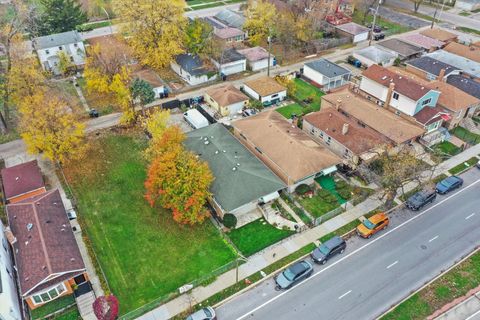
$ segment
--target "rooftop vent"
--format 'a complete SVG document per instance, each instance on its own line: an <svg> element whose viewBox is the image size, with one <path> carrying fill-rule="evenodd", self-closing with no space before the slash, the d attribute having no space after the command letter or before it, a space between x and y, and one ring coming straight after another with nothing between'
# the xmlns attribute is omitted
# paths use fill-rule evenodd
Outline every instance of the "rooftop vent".
<svg viewBox="0 0 480 320"><path fill-rule="evenodd" d="M383 80L387 79L387 76L383 76L381 79Z"/></svg>
<svg viewBox="0 0 480 320"><path fill-rule="evenodd" d="M220 152L217 150L216 149L215 154L218 154Z"/></svg>
<svg viewBox="0 0 480 320"><path fill-rule="evenodd" d="M26 225L28 231L31 231L33 227L33 224L32 223L28 223L27 226Z"/></svg>
<svg viewBox="0 0 480 320"><path fill-rule="evenodd" d="M233 166L232 171L236 171L237 169L238 168L234 167Z"/></svg>
<svg viewBox="0 0 480 320"><path fill-rule="evenodd" d="M207 141L206 139L204 142L205 145L208 145L209 143L208 139Z"/></svg>
<svg viewBox="0 0 480 320"><path fill-rule="evenodd" d="M20 178L21 177L16 177L15 179L17 182Z"/></svg>
<svg viewBox="0 0 480 320"><path fill-rule="evenodd" d="M226 153L226 150L222 150L223 153Z"/></svg>

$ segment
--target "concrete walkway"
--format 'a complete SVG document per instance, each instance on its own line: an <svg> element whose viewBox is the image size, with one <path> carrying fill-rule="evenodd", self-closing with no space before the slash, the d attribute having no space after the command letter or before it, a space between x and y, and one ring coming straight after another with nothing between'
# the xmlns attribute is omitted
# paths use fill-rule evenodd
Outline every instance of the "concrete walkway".
<svg viewBox="0 0 480 320"><path fill-rule="evenodd" d="M470 320L480 320L480 287L478 287L470 291L465 297L461 297L443 307L449 309L435 318L434 316L433 319L438 320L455 320L459 319ZM456 300L461 300L461 302L457 302ZM428 320L432 319L432 317L429 317ZM451 305L455 305L452 308Z"/></svg>
<svg viewBox="0 0 480 320"><path fill-rule="evenodd" d="M239 267L239 279L242 280L260 271L269 265L287 256L305 246L316 241L323 236L359 218L382 205L384 203L379 198L379 194L374 194L363 202L341 214L316 227L295 235L291 237L287 240L269 247L262 251L257 253L250 257L247 262ZM166 320L190 308L192 302L199 303L207 299L214 294L223 290L235 284L235 270L231 270L218 277L216 281L205 287L199 287L195 288L190 292L170 301L138 318L142 320ZM448 170L461 163L480 153L480 144L470 148L446 161L437 167L434 176L444 173L448 174ZM416 187L416 184L411 183L404 188L406 192ZM426 173L425 177L430 176Z"/></svg>

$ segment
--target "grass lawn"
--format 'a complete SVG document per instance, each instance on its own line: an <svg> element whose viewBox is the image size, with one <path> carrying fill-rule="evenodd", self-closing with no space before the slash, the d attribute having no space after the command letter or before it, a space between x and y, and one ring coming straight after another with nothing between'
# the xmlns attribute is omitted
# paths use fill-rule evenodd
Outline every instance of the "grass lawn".
<svg viewBox="0 0 480 320"><path fill-rule="evenodd" d="M444 141L432 147L435 150L439 151L440 153L448 155L453 156L461 152L461 149L452 143L448 141Z"/></svg>
<svg viewBox="0 0 480 320"><path fill-rule="evenodd" d="M473 157L471 158L465 162L463 162L458 165L454 167L449 170L449 173L453 175L458 174L462 172L468 168L475 165L479 160L477 157Z"/></svg>
<svg viewBox="0 0 480 320"><path fill-rule="evenodd" d="M471 132L465 128L458 126L451 131L455 136L466 142L470 144L476 144L480 142L480 135Z"/></svg>
<svg viewBox="0 0 480 320"><path fill-rule="evenodd" d="M337 198L332 194L328 191L324 189L320 189L312 198L300 198L299 201L304 208L314 217L317 218L335 209L340 205Z"/></svg>
<svg viewBox="0 0 480 320"><path fill-rule="evenodd" d="M297 103L294 103L289 105L281 107L275 110L278 112L288 119L291 119L292 115L294 114L298 116L302 115L304 107Z"/></svg>
<svg viewBox="0 0 480 320"><path fill-rule="evenodd" d="M50 302L42 306L31 311L31 315L32 319L41 319L48 315L53 313L57 311L72 305L75 305L75 299L73 294L67 296L61 297Z"/></svg>
<svg viewBox="0 0 480 320"><path fill-rule="evenodd" d="M231 230L228 234L229 237L235 245L245 256L249 256L293 234L294 231L278 229L271 225L262 218L261 218L239 228Z"/></svg>
<svg viewBox="0 0 480 320"><path fill-rule="evenodd" d="M112 103L107 95L96 95L98 94L88 92L86 87L86 83L85 78L80 78L76 80L80 87L89 107L95 109L102 115L110 114L116 110Z"/></svg>
<svg viewBox="0 0 480 320"><path fill-rule="evenodd" d="M432 313L447 303L459 297L464 295L471 289L480 285L480 252L477 252L469 258L423 289L419 292L400 304L391 312L380 319L385 320L415 320L426 319Z"/></svg>
<svg viewBox="0 0 480 320"><path fill-rule="evenodd" d="M67 310L60 315L55 317L54 319L57 320L80 320L82 319L79 312L78 308L76 306Z"/></svg>
<svg viewBox="0 0 480 320"><path fill-rule="evenodd" d="M78 215L83 228L92 244L113 293L118 297L120 304L120 314L124 314L156 299L177 290L181 286L201 277L233 260L235 256L234 252L224 241L216 229L208 220L200 226L186 226L175 223L171 217L171 213L161 208L151 208L144 199L144 181L146 177L146 169L142 151L146 145L146 138L136 132L128 132L124 130L118 133L109 132L91 139L90 143L92 147L85 159L66 165L65 172L78 203Z"/></svg>
<svg viewBox="0 0 480 320"><path fill-rule="evenodd" d="M389 35L407 32L413 30L410 27L395 23L385 19L377 15L376 25L381 26L385 34ZM363 25L363 11L359 10L355 10L352 16L353 22ZM366 24L372 23L373 19L373 15L368 15L366 20Z"/></svg>
<svg viewBox="0 0 480 320"><path fill-rule="evenodd" d="M480 35L480 31L476 29L468 28L469 27L458 26L457 29L463 32L470 33L478 35Z"/></svg>
<svg viewBox="0 0 480 320"><path fill-rule="evenodd" d="M305 99L312 98L313 101L307 105L312 109L308 112L316 111L320 111L321 102L321 98L325 93L318 88L299 78L294 78L294 82L296 86L296 91L294 95L295 99L301 102Z"/></svg>

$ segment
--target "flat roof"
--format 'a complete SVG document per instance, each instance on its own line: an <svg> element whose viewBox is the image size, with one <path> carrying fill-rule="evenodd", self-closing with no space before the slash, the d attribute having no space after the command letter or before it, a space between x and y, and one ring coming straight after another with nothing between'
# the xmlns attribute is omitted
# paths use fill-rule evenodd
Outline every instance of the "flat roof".
<svg viewBox="0 0 480 320"><path fill-rule="evenodd" d="M348 74L352 73L351 72L351 71L332 62L324 58L305 63L305 65L322 74L329 78L332 78Z"/></svg>
<svg viewBox="0 0 480 320"><path fill-rule="evenodd" d="M387 62L394 58L398 56L393 53L375 46L370 46L363 49L357 50L354 51L354 53L373 61L378 64L379 63Z"/></svg>
<svg viewBox="0 0 480 320"><path fill-rule="evenodd" d="M466 73L476 77L480 77L480 63L456 54L454 54L444 50L440 50L427 54L427 56L451 65L456 67Z"/></svg>
<svg viewBox="0 0 480 320"><path fill-rule="evenodd" d="M418 54L423 52L424 49L420 47L407 42L401 40L397 38L393 38L391 39L385 40L378 43L375 45L383 47L396 52L400 55L404 57L407 57Z"/></svg>
<svg viewBox="0 0 480 320"><path fill-rule="evenodd" d="M188 137L184 143L188 149L199 155L202 160L206 161L215 178L210 188L215 199L225 212L230 212L244 205L257 200L264 196L285 188L285 184L266 166L247 149L221 124L216 123L209 126L189 132Z"/></svg>
<svg viewBox="0 0 480 320"><path fill-rule="evenodd" d="M426 36L432 38L442 41L450 41L456 39L458 36L455 34L439 28L430 28L423 30L419 33Z"/></svg>
<svg viewBox="0 0 480 320"><path fill-rule="evenodd" d="M448 64L428 56L424 56L407 61L406 64L414 67L434 75L438 76L443 68L446 76L452 72L460 70L460 69Z"/></svg>
<svg viewBox="0 0 480 320"><path fill-rule="evenodd" d="M413 44L421 47L425 49L429 50L432 48L440 48L444 46L445 42L432 38L426 36L421 34L408 34L401 36L400 39Z"/></svg>
<svg viewBox="0 0 480 320"><path fill-rule="evenodd" d="M258 46L256 47L249 48L238 50L239 53L245 56L248 61L257 61L265 59L268 59L268 51L262 47ZM271 55L271 59L275 58L273 57L275 56Z"/></svg>
<svg viewBox="0 0 480 320"><path fill-rule="evenodd" d="M459 43L453 42L451 42L443 48L444 50L454 54L456 54L477 62L480 62L480 48L477 47L472 45L471 46L467 46Z"/></svg>
<svg viewBox="0 0 480 320"><path fill-rule="evenodd" d="M353 35L358 35L363 33L367 33L371 30L370 29L360 25L353 22L348 22L350 23L347 23L336 26L334 27L336 28L343 31Z"/></svg>
<svg viewBox="0 0 480 320"><path fill-rule="evenodd" d="M286 88L281 85L276 81L274 79L267 76L263 76L257 79L251 80L250 80L244 83L245 86L247 86L261 96L267 96L278 93L284 91L286 91Z"/></svg>

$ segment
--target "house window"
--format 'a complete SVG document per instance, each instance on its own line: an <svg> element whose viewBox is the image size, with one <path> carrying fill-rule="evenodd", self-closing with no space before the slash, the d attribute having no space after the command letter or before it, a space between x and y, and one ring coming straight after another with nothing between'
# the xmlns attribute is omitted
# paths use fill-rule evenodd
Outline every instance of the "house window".
<svg viewBox="0 0 480 320"><path fill-rule="evenodd" d="M58 47L59 50L63 50L63 47L61 46Z"/></svg>
<svg viewBox="0 0 480 320"><path fill-rule="evenodd" d="M426 77L428 80L432 80L432 81L436 79L436 75L435 75L428 73L427 73Z"/></svg>
<svg viewBox="0 0 480 320"><path fill-rule="evenodd" d="M401 115L401 112L397 110L396 112L395 110L395 114L399 116Z"/></svg>
<svg viewBox="0 0 480 320"><path fill-rule="evenodd" d="M315 133L315 129L312 127L310 131L311 134L313 135Z"/></svg>
<svg viewBox="0 0 480 320"><path fill-rule="evenodd" d="M321 130L319 134L321 138L322 137L324 136L322 131Z"/></svg>
<svg viewBox="0 0 480 320"><path fill-rule="evenodd" d="M273 94L275 95L271 95L271 97L272 99L278 97L278 94Z"/></svg>
<svg viewBox="0 0 480 320"><path fill-rule="evenodd" d="M393 99L398 100L399 98L399 94L395 92L393 94Z"/></svg>
<svg viewBox="0 0 480 320"><path fill-rule="evenodd" d="M331 137L329 136L328 135L326 142L327 145L330 145L331 141Z"/></svg>
<svg viewBox="0 0 480 320"><path fill-rule="evenodd" d="M441 121L437 121L437 122L431 124L427 126L426 127L426 131L429 132L436 130L440 125Z"/></svg>
<svg viewBox="0 0 480 320"><path fill-rule="evenodd" d="M41 296L36 295L34 296L33 297L34 303L38 304L43 302L42 301L40 297Z"/></svg>
<svg viewBox="0 0 480 320"><path fill-rule="evenodd" d="M65 285L62 283L53 288L51 288L47 291L37 294L33 296L32 297L34 304L39 304L47 302L56 298L64 292L66 291Z"/></svg>
<svg viewBox="0 0 480 320"><path fill-rule="evenodd" d="M423 101L422 102L422 106L424 106L430 103L431 102L431 98L430 98L428 99L427 99Z"/></svg>

